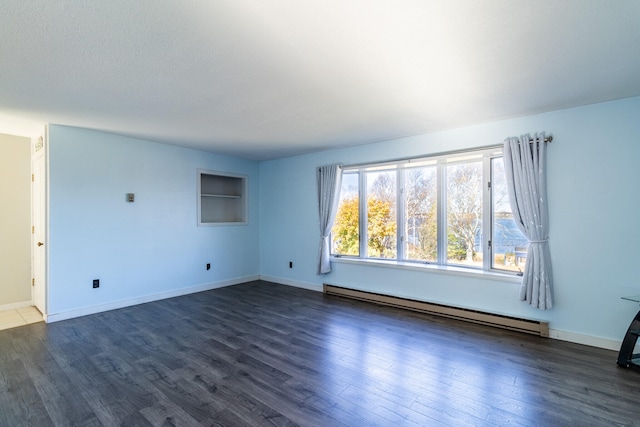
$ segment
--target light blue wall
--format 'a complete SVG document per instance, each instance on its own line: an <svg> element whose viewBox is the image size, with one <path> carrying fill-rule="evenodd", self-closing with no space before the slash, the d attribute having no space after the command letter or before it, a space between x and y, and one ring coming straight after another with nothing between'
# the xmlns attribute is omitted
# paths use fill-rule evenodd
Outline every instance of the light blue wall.
<svg viewBox="0 0 640 427"><path fill-rule="evenodd" d="M144 297L253 276L259 274L259 165L255 162L71 127L51 125L49 129L49 179L50 193L48 314L52 315L125 301L132 301ZM249 177L249 225L197 227L196 172L197 168L245 174ZM135 193L135 203L126 202L126 193ZM100 279L100 289L93 289L91 281L96 278ZM205 263L212 263L212 269L206 272Z"/></svg>
<svg viewBox="0 0 640 427"><path fill-rule="evenodd" d="M637 220L640 209L640 166L640 97L627 99L384 142L258 163L245 160L75 128L52 125L49 131L50 151L49 284L48 311L50 315L70 312L246 278L258 275L284 283L319 288L323 282L507 314L548 320L558 337L572 339L573 335L619 342L638 307L620 299L620 295L640 294L640 274L636 268L640 255L640 230ZM339 263L329 276L316 275L319 236L315 167L333 162L348 164L381 161L501 143L507 136L544 130L555 137L549 149L550 246L554 265L555 305L551 311L536 311L518 300L518 284L484 279ZM249 175L249 225L243 226L196 227L196 170L200 168ZM136 193L136 203L126 203L125 194ZM93 278L101 279L101 287L95 290L90 286ZM206 262L213 263L210 272L204 269Z"/></svg>
<svg viewBox="0 0 640 427"><path fill-rule="evenodd" d="M270 161L261 163L260 270L262 275L282 282L312 287L326 283L514 315L548 320L554 333L564 339L572 339L574 335L619 342L638 307L619 298L623 295L640 294L640 228L638 224L640 211L640 97L632 98L378 143ZM502 143L506 137L537 131L551 132L555 138L548 151L548 189L550 212L550 242L555 284L555 307L549 311L535 310L518 300L519 284L465 277L340 263L333 263L334 271L326 276L315 275L319 240L315 167L329 163L355 164L388 160ZM287 268L289 260L294 261L294 269Z"/></svg>

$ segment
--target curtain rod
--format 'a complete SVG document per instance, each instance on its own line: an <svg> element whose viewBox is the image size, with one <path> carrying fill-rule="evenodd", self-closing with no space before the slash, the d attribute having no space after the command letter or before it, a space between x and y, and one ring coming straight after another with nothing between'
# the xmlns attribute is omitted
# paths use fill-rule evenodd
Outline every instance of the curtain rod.
<svg viewBox="0 0 640 427"><path fill-rule="evenodd" d="M553 136L551 135L547 136L549 137L545 137L543 141L546 143L549 143L553 141ZM533 143L534 141L534 139L533 138L529 138L529 143ZM539 138L535 138L535 140L539 141L541 139Z"/></svg>

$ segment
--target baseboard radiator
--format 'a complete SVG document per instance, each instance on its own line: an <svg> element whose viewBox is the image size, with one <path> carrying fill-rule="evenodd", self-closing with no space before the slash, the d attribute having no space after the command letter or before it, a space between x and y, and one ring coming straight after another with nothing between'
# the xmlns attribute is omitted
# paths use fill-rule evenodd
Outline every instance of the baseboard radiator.
<svg viewBox="0 0 640 427"><path fill-rule="evenodd" d="M469 322L491 326L545 337L549 337L549 329L548 322L507 316L451 306L408 299L346 288L327 284L323 284L323 290L325 294L349 298L374 303L379 305L390 306Z"/></svg>

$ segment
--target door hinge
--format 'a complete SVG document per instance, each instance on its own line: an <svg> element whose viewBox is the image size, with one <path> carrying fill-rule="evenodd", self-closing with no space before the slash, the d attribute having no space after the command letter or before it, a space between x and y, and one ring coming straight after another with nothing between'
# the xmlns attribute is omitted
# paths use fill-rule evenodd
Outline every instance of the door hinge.
<svg viewBox="0 0 640 427"><path fill-rule="evenodd" d="M32 233L33 235L35 231L35 227L33 226L32 226Z"/></svg>
<svg viewBox="0 0 640 427"><path fill-rule="evenodd" d="M32 177L32 182L35 182L34 175L33 173L31 177Z"/></svg>
<svg viewBox="0 0 640 427"><path fill-rule="evenodd" d="M490 239L488 242L488 247L491 248L492 247L492 243Z"/></svg>
<svg viewBox="0 0 640 427"><path fill-rule="evenodd" d="M487 184L489 191L491 188L491 183L490 180Z"/></svg>
<svg viewBox="0 0 640 427"><path fill-rule="evenodd" d="M32 286L35 286L35 278L32 278Z"/></svg>

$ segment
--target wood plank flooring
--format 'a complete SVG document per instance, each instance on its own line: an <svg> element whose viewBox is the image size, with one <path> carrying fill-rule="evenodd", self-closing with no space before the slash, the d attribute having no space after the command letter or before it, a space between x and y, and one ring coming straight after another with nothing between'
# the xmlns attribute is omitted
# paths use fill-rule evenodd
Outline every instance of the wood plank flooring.
<svg viewBox="0 0 640 427"><path fill-rule="evenodd" d="M640 425L640 372L616 367L614 352L383 307L262 281L258 281L50 324L41 323L0 331L0 426L260 426L264 425L305 426L455 426L476 425L555 426Z"/></svg>

